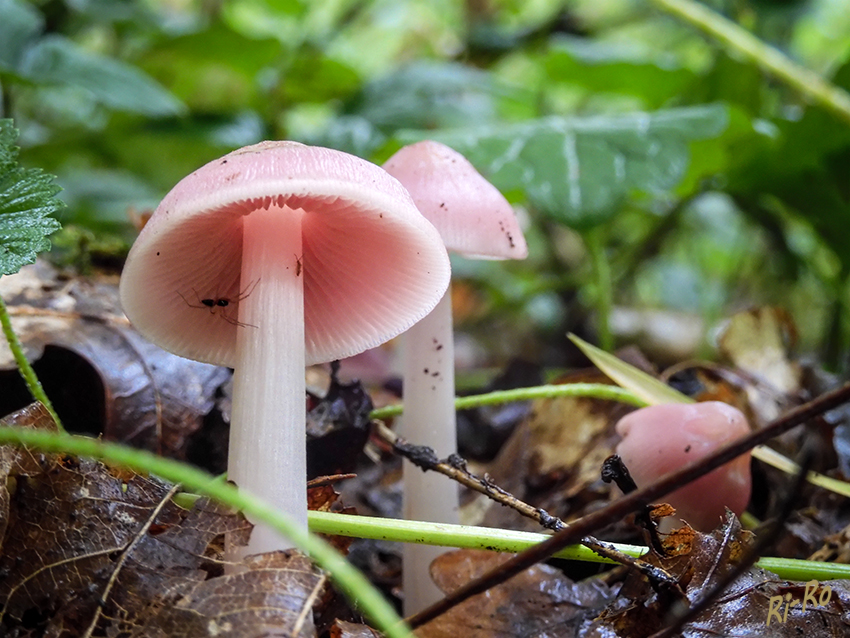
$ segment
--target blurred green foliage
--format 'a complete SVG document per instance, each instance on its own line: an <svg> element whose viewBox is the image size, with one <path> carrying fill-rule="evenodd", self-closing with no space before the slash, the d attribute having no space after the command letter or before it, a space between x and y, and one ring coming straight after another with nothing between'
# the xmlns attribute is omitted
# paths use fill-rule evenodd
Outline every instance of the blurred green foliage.
<svg viewBox="0 0 850 638"><path fill-rule="evenodd" d="M456 263L456 275L475 281L486 311L469 316L489 327L495 355L526 351L544 362L561 363L567 329L586 333L602 295L618 305L677 309L713 319L744 305L775 303L788 307L800 325L805 345L840 362L850 343L847 282L850 271L850 129L847 125L643 0L36 0L0 0L0 117L12 117L21 132L21 161L56 174L68 206L60 220L94 234L133 240L131 215L153 208L164 193L189 171L237 147L266 139L293 139L337 148L380 162L404 143L423 138L438 138L466 154L525 213L531 257L520 264ZM840 86L850 88L850 0L804 0L789 2L713 0L709 5ZM611 281L604 284L587 253L587 232L601 242Z"/></svg>

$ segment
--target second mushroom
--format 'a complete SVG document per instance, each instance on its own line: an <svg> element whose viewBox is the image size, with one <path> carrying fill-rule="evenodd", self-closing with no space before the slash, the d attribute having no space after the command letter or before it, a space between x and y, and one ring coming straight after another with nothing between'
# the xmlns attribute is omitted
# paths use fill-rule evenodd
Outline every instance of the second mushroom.
<svg viewBox="0 0 850 638"><path fill-rule="evenodd" d="M524 259L527 255L527 246L511 205L461 154L438 142L423 141L402 148L384 164L384 169L399 180L410 193L418 209L438 230L448 250L472 259ZM453 329L451 297L448 291L431 313L402 336L404 410L399 433L412 443L430 446L442 458L456 452L456 434ZM436 473L423 473L405 462L403 472L403 515L405 519L450 523L458 523L458 487ZM413 613L443 596L429 577L429 564L442 552L440 548L408 544L403 549L403 578L406 613Z"/></svg>

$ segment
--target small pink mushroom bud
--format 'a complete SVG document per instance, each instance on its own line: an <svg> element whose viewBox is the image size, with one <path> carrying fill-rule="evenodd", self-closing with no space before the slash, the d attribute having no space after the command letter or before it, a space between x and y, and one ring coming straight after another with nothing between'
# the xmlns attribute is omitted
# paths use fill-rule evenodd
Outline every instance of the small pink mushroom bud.
<svg viewBox="0 0 850 638"><path fill-rule="evenodd" d="M664 475L706 456L730 441L750 433L746 417L739 410L721 402L705 402L696 404L665 404L646 407L630 413L618 422L615 429L623 438L615 450L622 458L638 487L644 487ZM748 504L751 490L750 454L747 453L661 499L675 507L680 518L699 531L710 531L719 525L727 507L739 516Z"/></svg>

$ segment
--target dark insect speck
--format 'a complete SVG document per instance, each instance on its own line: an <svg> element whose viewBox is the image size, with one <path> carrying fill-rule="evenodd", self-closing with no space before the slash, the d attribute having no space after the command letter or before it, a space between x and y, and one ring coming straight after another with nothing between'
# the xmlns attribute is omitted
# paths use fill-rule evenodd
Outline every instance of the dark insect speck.
<svg viewBox="0 0 850 638"><path fill-rule="evenodd" d="M423 370L424 374L428 374L429 373L429 369L428 368L424 368Z"/></svg>
<svg viewBox="0 0 850 638"><path fill-rule="evenodd" d="M686 453L690 452L691 448L691 445L687 445L689 446L686 446L685 451L684 449L685 453Z"/></svg>

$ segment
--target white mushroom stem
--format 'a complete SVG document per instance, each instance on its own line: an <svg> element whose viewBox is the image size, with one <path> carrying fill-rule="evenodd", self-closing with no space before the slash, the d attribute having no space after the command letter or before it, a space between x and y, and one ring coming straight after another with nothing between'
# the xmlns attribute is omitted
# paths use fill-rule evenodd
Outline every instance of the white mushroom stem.
<svg viewBox="0 0 850 638"><path fill-rule="evenodd" d="M456 434L453 329L451 297L449 290L431 313L407 331L402 338L404 377L403 397L405 409L398 433L413 444L430 446L441 459L457 451ZM403 465L403 519L442 523L459 523L458 486L436 472L424 472L406 460ZM403 578L405 615L413 614L441 598L442 594L429 576L429 566L433 559L445 552L444 548L415 544L405 544L403 550Z"/></svg>
<svg viewBox="0 0 850 638"><path fill-rule="evenodd" d="M228 476L237 486L265 499L285 513L298 524L307 528L305 420L305 351L303 277L297 264L302 254L302 212L272 207L268 210L257 210L244 217L241 283L242 290L257 282L251 293L239 302L237 344L230 436ZM269 528L258 524L253 530L247 549L239 553L245 555L289 548L293 544Z"/></svg>

